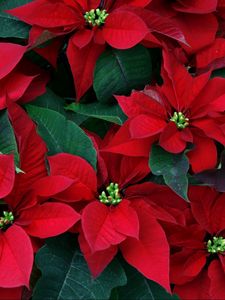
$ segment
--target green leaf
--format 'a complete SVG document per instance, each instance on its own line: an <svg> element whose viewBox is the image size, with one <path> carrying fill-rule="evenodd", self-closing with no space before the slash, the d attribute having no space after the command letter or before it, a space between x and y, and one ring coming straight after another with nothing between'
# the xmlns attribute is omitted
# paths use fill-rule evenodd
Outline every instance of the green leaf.
<svg viewBox="0 0 225 300"><path fill-rule="evenodd" d="M156 175L162 175L164 179L166 184L176 193L184 199L188 200L187 194L188 186L188 181L187 174L189 167L189 161L184 153L179 154L175 154L167 152L158 145L153 145L150 155L149 161L149 165L153 174Z"/></svg>
<svg viewBox="0 0 225 300"><path fill-rule="evenodd" d="M19 163L19 157L16 139L14 133L12 126L9 120L8 115L6 110L4 110L0 112L0 152L4 154L14 154L14 157L15 163L18 167Z"/></svg>
<svg viewBox="0 0 225 300"><path fill-rule="evenodd" d="M221 69L214 70L211 75L211 78L217 77L221 77L225 78L225 68L221 68Z"/></svg>
<svg viewBox="0 0 225 300"><path fill-rule="evenodd" d="M126 118L119 106L118 104L109 105L96 102L92 103L86 104L74 103L73 103L69 105L64 109L69 110L87 116L92 117L114 123L119 125L123 124Z"/></svg>
<svg viewBox="0 0 225 300"><path fill-rule="evenodd" d="M32 102L32 105L39 106L41 107L50 109L55 111L63 115L68 119L73 121L78 125L79 125L84 121L88 118L87 117L83 115L78 114L71 111L65 111L64 107L65 105L65 100L61 97L54 93L51 89L47 88L47 92L42 95L36 98L36 100Z"/></svg>
<svg viewBox="0 0 225 300"><path fill-rule="evenodd" d="M94 148L91 140L77 124L70 120L68 120L61 114L53 110L46 108L36 106L32 105L27 105L26 108L29 114L33 120L37 123L38 127L38 131L41 136L45 141L48 147L50 156L51 155L64 152L69 153L80 156L87 160L95 169L96 167L96 152Z"/></svg>
<svg viewBox="0 0 225 300"><path fill-rule="evenodd" d="M94 73L94 81L93 86L97 97L100 102L107 103L111 102L113 94L126 94L130 93L132 89L142 89L145 85L150 83L151 76L152 70L151 59L149 51L141 45L138 45L130 49L125 50L111 49L106 50L100 57L97 62Z"/></svg>
<svg viewBox="0 0 225 300"><path fill-rule="evenodd" d="M119 295L119 300L125 300L129 299L136 300L179 300L178 296L176 295L170 295L166 290L156 283L147 279L136 270L132 267L127 264L126 263L125 269L127 277L127 285L119 288L118 287L117 291Z"/></svg>
<svg viewBox="0 0 225 300"><path fill-rule="evenodd" d="M48 300L52 299L65 300L77 300L82 299L95 300L110 299L111 290L115 287L126 284L126 276L123 269L117 260L114 260L103 272L96 280L91 276L86 263L80 251L76 247L76 241L74 235L67 234L47 240L47 244L39 251L36 257L36 263L42 274L34 290L32 300Z"/></svg>
<svg viewBox="0 0 225 300"><path fill-rule="evenodd" d="M44 108L50 109L55 111L65 116L66 116L66 113L64 109L65 102L64 99L57 95L50 89L47 88L47 91L42 95L36 98L35 101L32 102L32 105L38 106Z"/></svg>
<svg viewBox="0 0 225 300"><path fill-rule="evenodd" d="M15 17L8 14L4 11L29 3L33 0L1 0L0 5L0 29L1 27L0 33L0 37L3 38L7 38L11 37L27 39L29 34L30 26L20 21Z"/></svg>

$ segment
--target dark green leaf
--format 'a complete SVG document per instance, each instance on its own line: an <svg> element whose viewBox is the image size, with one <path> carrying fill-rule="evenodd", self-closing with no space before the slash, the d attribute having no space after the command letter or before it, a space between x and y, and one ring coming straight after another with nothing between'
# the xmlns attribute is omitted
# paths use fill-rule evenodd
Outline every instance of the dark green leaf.
<svg viewBox="0 0 225 300"><path fill-rule="evenodd" d="M87 160L95 169L96 167L96 152L90 139L79 126L72 121L67 119L61 114L53 110L45 108L32 105L27 105L26 108L28 112L31 117L37 124L39 133L45 141L48 147L50 156L57 153L65 152L80 156Z"/></svg>
<svg viewBox="0 0 225 300"><path fill-rule="evenodd" d="M188 181L187 174L189 167L189 163L187 158L184 153L178 154L169 153L157 145L153 145L150 155L149 164L151 170L154 175L162 175L164 179L166 184L180 196L186 200L188 200L187 193L188 185Z"/></svg>
<svg viewBox="0 0 225 300"><path fill-rule="evenodd" d="M41 107L50 109L55 111L58 112L63 115L68 119L72 120L73 121L77 124L79 125L88 118L86 116L75 113L71 112L73 111L68 111L66 112L64 108L65 104L65 100L61 97L55 94L51 89L47 88L47 89L46 93L39 97L34 101L33 100L32 105L39 106Z"/></svg>
<svg viewBox="0 0 225 300"><path fill-rule="evenodd" d="M0 29L1 27L0 33L0 37L2 38L6 38L11 37L27 39L29 34L30 26L20 21L15 17L5 13L5 11L28 3L32 1L33 0L1 0L0 5Z"/></svg>
<svg viewBox="0 0 225 300"><path fill-rule="evenodd" d="M77 113L91 117L104 120L107 121L117 124L122 125L126 118L119 106L116 104L111 105L103 104L96 102L92 103L86 104L74 103L73 103L66 107L66 110L71 110Z"/></svg>
<svg viewBox="0 0 225 300"><path fill-rule="evenodd" d="M8 118L8 115L6 110L4 110L0 112L0 152L4 154L14 154L15 162L15 163L18 167L19 163L19 157L17 145L16 140L12 126Z"/></svg>
<svg viewBox="0 0 225 300"><path fill-rule="evenodd" d="M75 237L71 235L68 234L48 240L46 245L39 251L36 257L36 262L42 273L42 275L35 288L32 300L48 300L52 299L65 300L77 300L81 299L96 300L105 300L110 298L111 290L115 287L126 284L126 276L123 269L117 260L114 260L96 280L91 276L86 263L81 253L76 247Z"/></svg>
<svg viewBox="0 0 225 300"><path fill-rule="evenodd" d="M103 120L93 118L89 118L82 123L82 128L88 129L87 130L97 134L99 137L104 138L104 137L109 130L111 126L111 123L108 122Z"/></svg>
<svg viewBox="0 0 225 300"><path fill-rule="evenodd" d="M142 89L145 85L150 83L152 68L150 55L147 49L140 45L138 45L133 48L127 50L109 49L104 52L100 57L97 62L94 73L94 81L93 85L98 99L100 102L107 103L111 101L114 94L126 94L130 93L132 89Z"/></svg>
<svg viewBox="0 0 225 300"><path fill-rule="evenodd" d="M211 75L212 78L217 77L221 77L225 78L225 68L221 68L221 69L214 70Z"/></svg>
<svg viewBox="0 0 225 300"><path fill-rule="evenodd" d="M127 279L128 282L126 286L121 287L117 289L119 296L119 300L125 300L129 299L136 300L179 300L179 298L175 295L171 296L166 290L156 283L147 279L133 268L130 266L126 264L125 271L126 271Z"/></svg>
<svg viewBox="0 0 225 300"><path fill-rule="evenodd" d="M47 89L46 93L36 98L36 100L32 102L32 105L38 106L44 108L50 109L55 111L65 116L66 116L66 114L64 108L65 103L64 99L55 94L51 89Z"/></svg>

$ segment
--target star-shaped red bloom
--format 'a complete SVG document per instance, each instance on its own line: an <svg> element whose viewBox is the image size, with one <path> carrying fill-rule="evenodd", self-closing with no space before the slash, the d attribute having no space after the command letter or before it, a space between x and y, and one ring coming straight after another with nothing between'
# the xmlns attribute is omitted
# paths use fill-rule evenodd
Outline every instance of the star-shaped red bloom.
<svg viewBox="0 0 225 300"><path fill-rule="evenodd" d="M94 276L99 275L117 253L119 249L126 260L148 278L157 282L169 290L168 273L168 246L164 232L162 228L155 217L153 208L145 200L146 196L142 196L143 188L145 192L145 185L137 184L150 172L147 158L133 158L120 155L102 153L101 148L114 133L110 131L103 142L92 136L98 155L98 168L97 177L94 170L86 161L79 157L69 154L63 153L48 157L50 169L50 178L61 178L61 183L68 181L69 185L66 189L60 191L53 198L66 202L70 202L81 214L81 224L78 230L80 234L79 239L81 249ZM45 185L39 185L39 194L44 195L48 189L43 187L47 185L47 180Z"/></svg>
<svg viewBox="0 0 225 300"><path fill-rule="evenodd" d="M126 142L131 139L135 139L146 146L146 141L156 142L167 151L173 153L179 153L186 149L188 143L193 143L195 148L187 154L189 158L193 171L197 172L214 167L217 162L217 152L215 142L225 145L225 133L224 129L225 121L225 80L222 78L217 78L209 79L210 75L209 73L194 77L190 75L184 66L179 63L172 55L165 51L164 54L164 66L162 70L163 86L147 87L144 91L140 92L135 91L129 96L116 96L117 101L124 112L128 117L128 121L126 121L119 131L104 150L130 155L134 155L129 147L126 147ZM147 156L149 152L149 147L144 147L142 155Z"/></svg>

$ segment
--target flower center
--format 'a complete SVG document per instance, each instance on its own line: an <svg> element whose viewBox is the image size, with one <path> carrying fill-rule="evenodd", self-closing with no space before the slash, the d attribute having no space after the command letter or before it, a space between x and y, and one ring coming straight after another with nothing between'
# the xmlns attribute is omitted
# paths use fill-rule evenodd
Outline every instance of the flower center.
<svg viewBox="0 0 225 300"><path fill-rule="evenodd" d="M207 250L208 252L213 254L217 253L221 253L225 251L225 239L222 237L213 237L212 239L208 240L207 245Z"/></svg>
<svg viewBox="0 0 225 300"><path fill-rule="evenodd" d="M95 26L100 26L104 24L106 19L107 18L109 14L107 13L105 9L102 10L98 8L96 9L92 9L84 14L84 19L85 17L86 22L94 27Z"/></svg>
<svg viewBox="0 0 225 300"><path fill-rule="evenodd" d="M185 115L181 112L174 112L173 116L170 119L170 121L175 122L176 125L178 129L182 129L186 128L189 124L189 118L186 118Z"/></svg>
<svg viewBox="0 0 225 300"><path fill-rule="evenodd" d="M4 216L0 217L0 229L2 230L6 230L9 226L13 224L14 218L13 213L11 212L3 211L3 215Z"/></svg>
<svg viewBox="0 0 225 300"><path fill-rule="evenodd" d="M121 196L119 192L119 187L117 183L110 183L110 185L106 188L107 192L104 191L99 195L99 199L101 203L103 203L107 205L115 205L119 204L122 200Z"/></svg>

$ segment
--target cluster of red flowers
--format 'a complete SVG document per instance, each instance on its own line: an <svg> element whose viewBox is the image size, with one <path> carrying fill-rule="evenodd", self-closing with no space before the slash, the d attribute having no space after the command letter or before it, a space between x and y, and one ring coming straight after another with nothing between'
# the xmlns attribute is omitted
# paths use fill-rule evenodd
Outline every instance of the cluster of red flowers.
<svg viewBox="0 0 225 300"><path fill-rule="evenodd" d="M31 26L29 38L23 45L1 41L0 46L0 113L6 113L13 130L20 158L10 149L1 150L0 159L0 299L19 299L23 285L28 288L35 254L47 238L69 231L77 234L81 250L94 277L99 276L120 250L124 259L146 277L158 283L168 291L175 293L182 299L225 299L225 216L225 195L208 186L189 186L188 196L190 203L186 202L167 186L154 183L145 178L151 174L149 163L149 154L154 143L173 155L185 152L190 164L190 174L195 174L218 166L219 154L225 143L225 78L211 76L213 70L225 67L225 0L104 0L35 0L6 12ZM76 101L80 100L93 84L93 73L97 60L107 47L124 50L141 44L148 48L162 48L162 64L160 73L163 83L159 85L153 81L141 91L134 91L129 95L114 95L127 119L122 126L112 125L103 139L86 129L85 134L91 139L97 155L97 171L84 158L68 153L48 154L49 145L37 132L36 126L22 106L46 92L46 86L50 77L49 73L27 59L27 54L32 49L55 67L57 59L66 40L66 54L72 73L76 94Z"/></svg>

